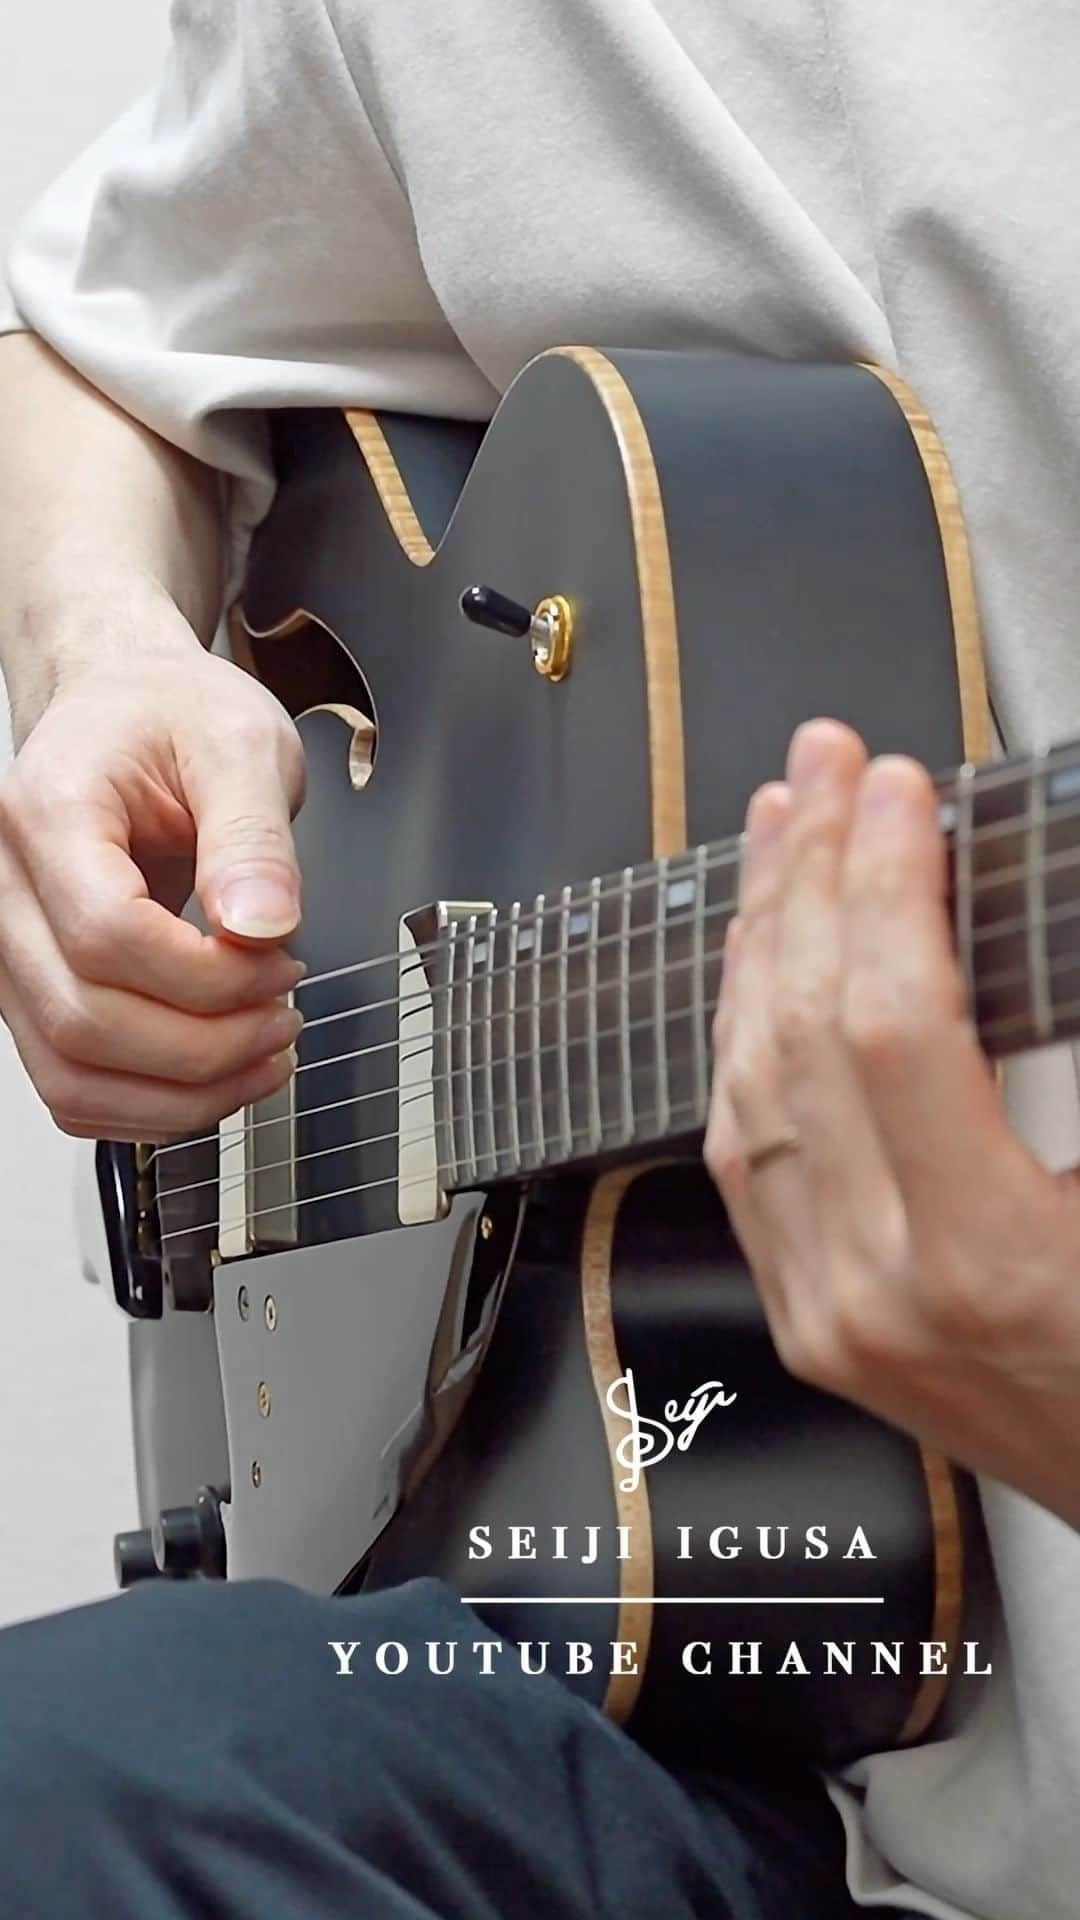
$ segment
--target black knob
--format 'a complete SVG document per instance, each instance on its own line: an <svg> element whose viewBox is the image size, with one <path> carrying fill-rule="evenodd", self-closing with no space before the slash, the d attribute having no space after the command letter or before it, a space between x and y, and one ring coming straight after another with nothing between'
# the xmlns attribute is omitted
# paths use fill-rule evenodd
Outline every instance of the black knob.
<svg viewBox="0 0 1080 1920"><path fill-rule="evenodd" d="M153 1558L160 1573L175 1577L203 1576L209 1578L224 1578L226 1541L220 1515L220 1498L212 1488L200 1489L193 1506L163 1510L152 1530Z"/></svg>
<svg viewBox="0 0 1080 1920"><path fill-rule="evenodd" d="M150 1528L117 1533L114 1540L114 1566L117 1585L122 1590L126 1590L143 1581L160 1577L160 1570L155 1559L152 1532Z"/></svg>
<svg viewBox="0 0 1080 1920"><path fill-rule="evenodd" d="M156 1564L160 1573L174 1576L195 1573L200 1570L202 1555L202 1536L197 1511L193 1506L162 1510L152 1529L153 1549Z"/></svg>
<svg viewBox="0 0 1080 1920"><path fill-rule="evenodd" d="M480 585L467 588L462 594L460 603L462 612L472 624L516 638L526 637L532 630L534 615L527 607L508 598L489 587Z"/></svg>

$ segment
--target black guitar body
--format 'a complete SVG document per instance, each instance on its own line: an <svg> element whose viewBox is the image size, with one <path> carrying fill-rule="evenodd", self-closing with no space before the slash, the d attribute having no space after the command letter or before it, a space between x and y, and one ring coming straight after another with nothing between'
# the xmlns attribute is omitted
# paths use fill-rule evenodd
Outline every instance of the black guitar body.
<svg viewBox="0 0 1080 1920"><path fill-rule="evenodd" d="M359 1584L393 1586L423 1571L438 1574L460 1595L485 1597L476 1610L499 1635L545 1647L548 1670L601 1707L612 1689L613 1641L624 1639L641 1685L627 1718L634 1736L674 1763L713 1767L732 1755L834 1762L896 1744L920 1693L920 1638L932 1638L937 1571L923 1464L916 1447L850 1405L792 1381L776 1359L754 1287L716 1194L698 1166L655 1167L634 1181L618 1214L611 1268L614 1328L621 1364L633 1372L640 1409L658 1419L671 1400L682 1406L706 1380L718 1381L738 1397L705 1421L687 1452L676 1451L646 1471L655 1574L650 1589L666 1603L619 1617L622 1580L611 1457L590 1369L582 1311L581 1256L588 1201L580 1186L545 1189L532 1202L490 1351L463 1418L439 1463L382 1536ZM905 1642L902 1671L873 1670L875 1640ZM826 1660L829 1641L854 1644L854 1681ZM568 1675L567 1642L590 1647L592 1671ZM860 1527L875 1558L845 1558ZM809 1672L779 1671L793 1641ZM827 1556L808 1559L807 1527L828 1543ZM471 1532L479 1526L491 1557L470 1557ZM688 1527L692 1560L677 1557ZM745 1670L734 1678L732 1643Z"/></svg>
<svg viewBox="0 0 1080 1920"><path fill-rule="evenodd" d="M514 385L486 435L459 425L306 413L275 418L278 500L256 539L243 607L249 662L300 719L309 765L308 797L297 826L306 897L300 952L314 975L398 951L400 917L433 901L522 903L738 830L752 789L778 774L793 727L818 712L849 720L875 750L907 750L936 768L965 758L954 617L935 496L906 412L874 371L706 355L545 355ZM601 1152L590 1169L532 1181L515 1258L516 1205L491 1206L494 1243L475 1270L462 1338L494 1286L503 1290L489 1350L450 1442L359 1568L340 1567L343 1584L441 1573L501 1635L550 1644L549 1668L566 1678L566 1642L592 1643L594 1671L568 1679L664 1753L714 1762L729 1742L835 1760L923 1734L945 1687L920 1673L920 1641L956 1639L959 1615L957 1494L947 1469L871 1418L796 1383L778 1365L751 1282L690 1134L648 1171ZM399 1224L395 975L376 969L315 984L306 995L296 1122L299 1245L426 1228ZM623 1494L612 1444L622 1428L604 1393L629 1368L648 1419L714 1380L736 1396ZM558 684L534 670L527 642L469 627L457 603L471 584L487 583L530 609L557 593L575 610L572 670ZM160 1202L174 1288L198 1292L215 1229L187 1196ZM362 789L350 776L348 708L375 722L374 768ZM760 1677L730 1677L730 1642L757 1643ZM854 1642L854 1679L826 1670L825 1642ZM904 1643L902 1671L873 1670L872 1641ZM688 1673L681 1650L691 1641L711 1644L712 1675ZM612 1641L636 1644L639 1673L610 1674ZM510 1557L509 1528L535 1528L535 1559ZM812 1672L775 1675L793 1641ZM490 1529L491 1557L470 1559L470 1530ZM874 1557L846 1556L859 1527ZM665 559L678 623L665 618ZM618 1526L630 1528L630 1555L618 1560ZM361 1035L347 1015L366 999Z"/></svg>

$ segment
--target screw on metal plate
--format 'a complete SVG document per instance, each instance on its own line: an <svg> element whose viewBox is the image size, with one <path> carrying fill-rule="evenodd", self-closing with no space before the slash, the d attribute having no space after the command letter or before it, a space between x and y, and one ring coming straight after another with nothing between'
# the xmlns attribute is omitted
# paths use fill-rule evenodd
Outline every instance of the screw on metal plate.
<svg viewBox="0 0 1080 1920"><path fill-rule="evenodd" d="M269 1416L271 1409L271 1397L270 1390L266 1382L262 1380L259 1384L257 1392L257 1401L260 1414L265 1418Z"/></svg>
<svg viewBox="0 0 1080 1920"><path fill-rule="evenodd" d="M263 1472L261 1464L258 1460L254 1460L251 1466L251 1478L254 1489L260 1489L263 1477Z"/></svg>
<svg viewBox="0 0 1080 1920"><path fill-rule="evenodd" d="M250 1300L247 1287L241 1286L238 1293L237 1301L239 1316L243 1321L247 1321L250 1314Z"/></svg>
<svg viewBox="0 0 1080 1920"><path fill-rule="evenodd" d="M278 1310L274 1296L268 1295L264 1302L264 1319L267 1330L271 1332L275 1331L278 1323Z"/></svg>

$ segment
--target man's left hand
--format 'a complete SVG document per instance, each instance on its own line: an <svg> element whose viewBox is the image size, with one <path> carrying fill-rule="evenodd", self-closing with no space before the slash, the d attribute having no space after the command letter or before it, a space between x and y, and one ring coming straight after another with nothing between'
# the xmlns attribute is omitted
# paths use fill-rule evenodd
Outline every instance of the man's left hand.
<svg viewBox="0 0 1080 1920"><path fill-rule="evenodd" d="M1008 1126L995 1072L980 1050L950 932L946 856L932 781L915 762L893 756L869 762L860 739L838 723L818 720L798 729L789 752L786 781L761 788L751 803L738 915L729 932L714 1036L715 1068L705 1155L757 1281L780 1358L795 1375L857 1402L973 1469L989 1471L1080 1527L1080 1185L1075 1174L1049 1174Z"/></svg>

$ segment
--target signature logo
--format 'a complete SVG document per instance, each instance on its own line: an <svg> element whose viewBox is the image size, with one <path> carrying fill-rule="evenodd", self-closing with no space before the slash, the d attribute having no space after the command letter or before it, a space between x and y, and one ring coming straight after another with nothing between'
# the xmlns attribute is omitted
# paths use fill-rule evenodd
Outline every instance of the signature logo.
<svg viewBox="0 0 1080 1920"><path fill-rule="evenodd" d="M619 1441L615 1450L616 1462L628 1472L620 1484L620 1491L633 1492L639 1487L642 1470L654 1466L667 1457L675 1447L684 1452L689 1449L706 1418L717 1409L729 1407L738 1398L736 1393L726 1393L721 1382L709 1380L696 1387L682 1406L676 1398L665 1403L663 1420L651 1419L639 1413L633 1370L629 1370L610 1385L606 1395L607 1406L618 1418L627 1422L628 1430Z"/></svg>

